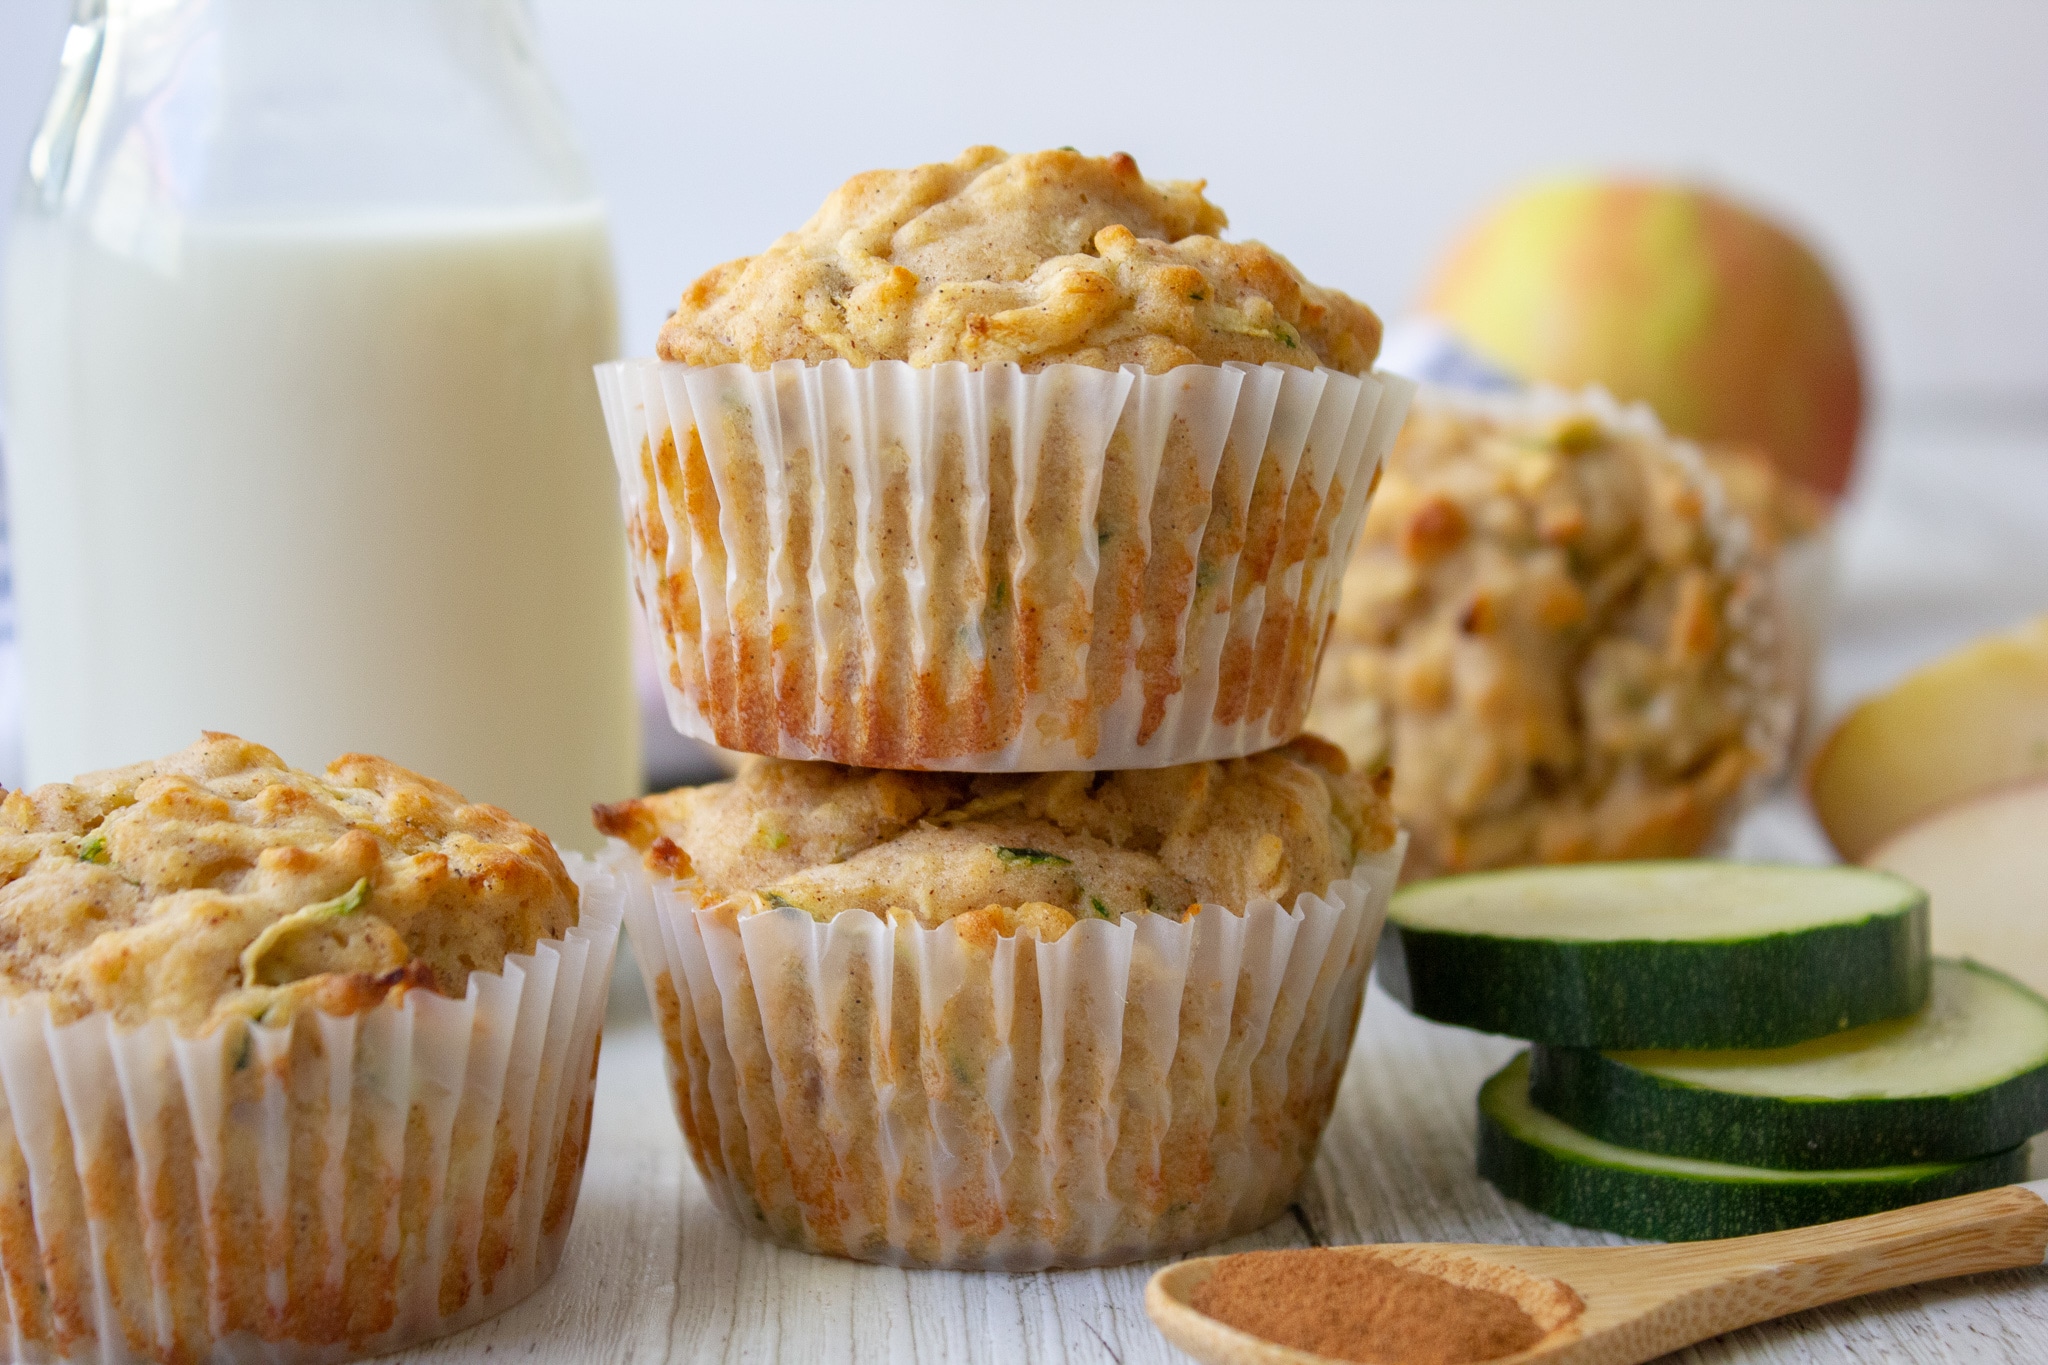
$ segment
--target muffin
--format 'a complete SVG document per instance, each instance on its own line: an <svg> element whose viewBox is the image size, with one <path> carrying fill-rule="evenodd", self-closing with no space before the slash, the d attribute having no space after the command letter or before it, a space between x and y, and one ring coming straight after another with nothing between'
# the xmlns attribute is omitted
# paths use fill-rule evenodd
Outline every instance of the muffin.
<svg viewBox="0 0 2048 1365"><path fill-rule="evenodd" d="M1666 437L1645 408L1620 409L1603 395L1540 391L1507 398L1426 394L1396 446L1351 565L1311 722L1365 764L1392 763L1394 808L1415 839L1406 873L1422 876L1531 863L1695 855L1712 844L1785 757L1792 706L1773 584L1764 560L1692 448Z"/></svg>
<svg viewBox="0 0 2048 1365"><path fill-rule="evenodd" d="M181 754L6 796L0 807L0 1266L16 1340L35 1355L182 1362L243 1350L281 1361L382 1353L466 1325L518 1301L551 1273L566 1237L582 1169L599 1023L622 906L612 875L585 863L569 869L539 831L377 757L347 755L316 777L237 737L211 733Z"/></svg>
<svg viewBox="0 0 2048 1365"><path fill-rule="evenodd" d="M1345 558L1379 462L1406 406L1405 383L1371 373L1380 323L1362 304L1311 284L1266 246L1220 240L1224 217L1195 183L1148 183L1130 158L973 149L954 162L863 174L839 188L805 227L693 284L661 332L658 358L601 367L599 379L619 469L634 575L678 729L731 750L897 769L1027 771L1152 767L1257 752L1299 733Z"/></svg>
<svg viewBox="0 0 2048 1365"><path fill-rule="evenodd" d="M1309 737L1248 758L1145 770L977 775L881 771L775 759L753 761L735 781L599 808L619 864L635 873L628 923L663 1033L677 1114L695 1161L720 1207L756 1234L809 1250L907 1265L1018 1269L1122 1262L1194 1247L1265 1224L1285 1210L1314 1152L1350 1048L1372 952L1401 856L1384 775L1353 771L1334 746Z"/></svg>

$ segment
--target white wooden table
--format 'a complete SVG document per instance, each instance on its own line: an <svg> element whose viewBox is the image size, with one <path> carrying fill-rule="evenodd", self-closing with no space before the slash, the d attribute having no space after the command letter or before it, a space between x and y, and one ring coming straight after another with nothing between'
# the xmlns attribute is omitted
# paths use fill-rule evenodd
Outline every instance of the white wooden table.
<svg viewBox="0 0 2048 1365"><path fill-rule="evenodd" d="M1020 1274L907 1271L811 1256L752 1240L714 1210L689 1162L670 1112L655 1034L644 1018L614 1025L605 1043L588 1173L565 1262L551 1286L499 1318L407 1357L451 1365L517 1359L588 1362L1032 1361L1098 1365L1186 1362L1153 1328L1142 1309L1142 1289L1154 1264L1103 1270ZM1590 1244L1622 1240L1566 1227L1503 1199L1473 1173L1475 1089L1519 1045L1417 1020L1375 988L1332 1125L1294 1216L1225 1247L1239 1249L1382 1240L1436 1240ZM1671 1357L1690 1362L2038 1362L2048 1357L2048 1268L1901 1290L1754 1328Z"/></svg>

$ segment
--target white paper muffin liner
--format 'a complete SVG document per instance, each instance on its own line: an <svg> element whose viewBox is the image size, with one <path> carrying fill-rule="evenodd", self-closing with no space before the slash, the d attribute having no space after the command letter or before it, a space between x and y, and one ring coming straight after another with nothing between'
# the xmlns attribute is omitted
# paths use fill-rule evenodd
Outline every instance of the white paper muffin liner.
<svg viewBox="0 0 2048 1365"><path fill-rule="evenodd" d="M1207 904L1186 923L1155 915L1078 922L1051 944L1026 935L965 940L952 921L933 930L852 910L823 923L790 908L732 918L699 907L670 880L649 879L622 845L611 856L630 881L627 926L661 1028L678 1121L713 1201L755 1235L801 1249L899 1265L1011 1271L1120 1263L1190 1250L1264 1225L1284 1213L1312 1159L1352 1046L1368 971L1405 847L1405 836L1319 895L1303 894L1290 909L1264 899L1238 913Z"/></svg>
<svg viewBox="0 0 2048 1365"><path fill-rule="evenodd" d="M288 1027L230 1024L198 1037L182 1037L162 1021L123 1031L102 1013L58 1025L37 998L0 1008L0 1269L12 1361L329 1362L388 1352L474 1324L524 1298L552 1274L569 1231L587 1144L598 1041L625 891L615 872L568 854L581 894L580 924L491 973L475 972L461 1001L419 990L348 1018L308 1011Z"/></svg>
<svg viewBox="0 0 2048 1365"><path fill-rule="evenodd" d="M1150 767L1246 755L1289 740L1300 730L1342 575L1377 468L1406 411L1407 381L1277 365L1185 366L1164 374L1058 365L1030 374L1014 366L780 363L765 371L631 359L597 368L619 474L635 576L677 728L726 749L878 767L1012 772Z"/></svg>

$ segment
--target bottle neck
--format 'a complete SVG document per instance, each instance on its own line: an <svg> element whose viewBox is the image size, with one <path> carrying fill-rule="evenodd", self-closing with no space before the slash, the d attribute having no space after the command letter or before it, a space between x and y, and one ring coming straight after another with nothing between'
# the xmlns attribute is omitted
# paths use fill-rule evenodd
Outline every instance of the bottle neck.
<svg viewBox="0 0 2048 1365"><path fill-rule="evenodd" d="M77 0L48 114L31 150L27 190L30 211L87 216L100 237L163 216L257 218L565 204L592 198L592 189L557 99L539 62L525 0Z"/></svg>

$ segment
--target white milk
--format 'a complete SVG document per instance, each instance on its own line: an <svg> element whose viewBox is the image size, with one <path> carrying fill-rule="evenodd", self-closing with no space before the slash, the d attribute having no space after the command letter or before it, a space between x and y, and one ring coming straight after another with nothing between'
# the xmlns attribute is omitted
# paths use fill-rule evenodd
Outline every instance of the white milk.
<svg viewBox="0 0 2048 1365"><path fill-rule="evenodd" d="M30 217L11 242L6 334L12 426L8 464L26 689L26 761L31 784L168 753L211 729L235 731L314 769L345 751L376 752L516 813L571 845L590 846L589 804L637 792L639 769L622 534L592 365L615 354L615 308L604 219L597 208L507 218L366 222L355 225L184 225L150 265L109 254L77 229Z"/></svg>

